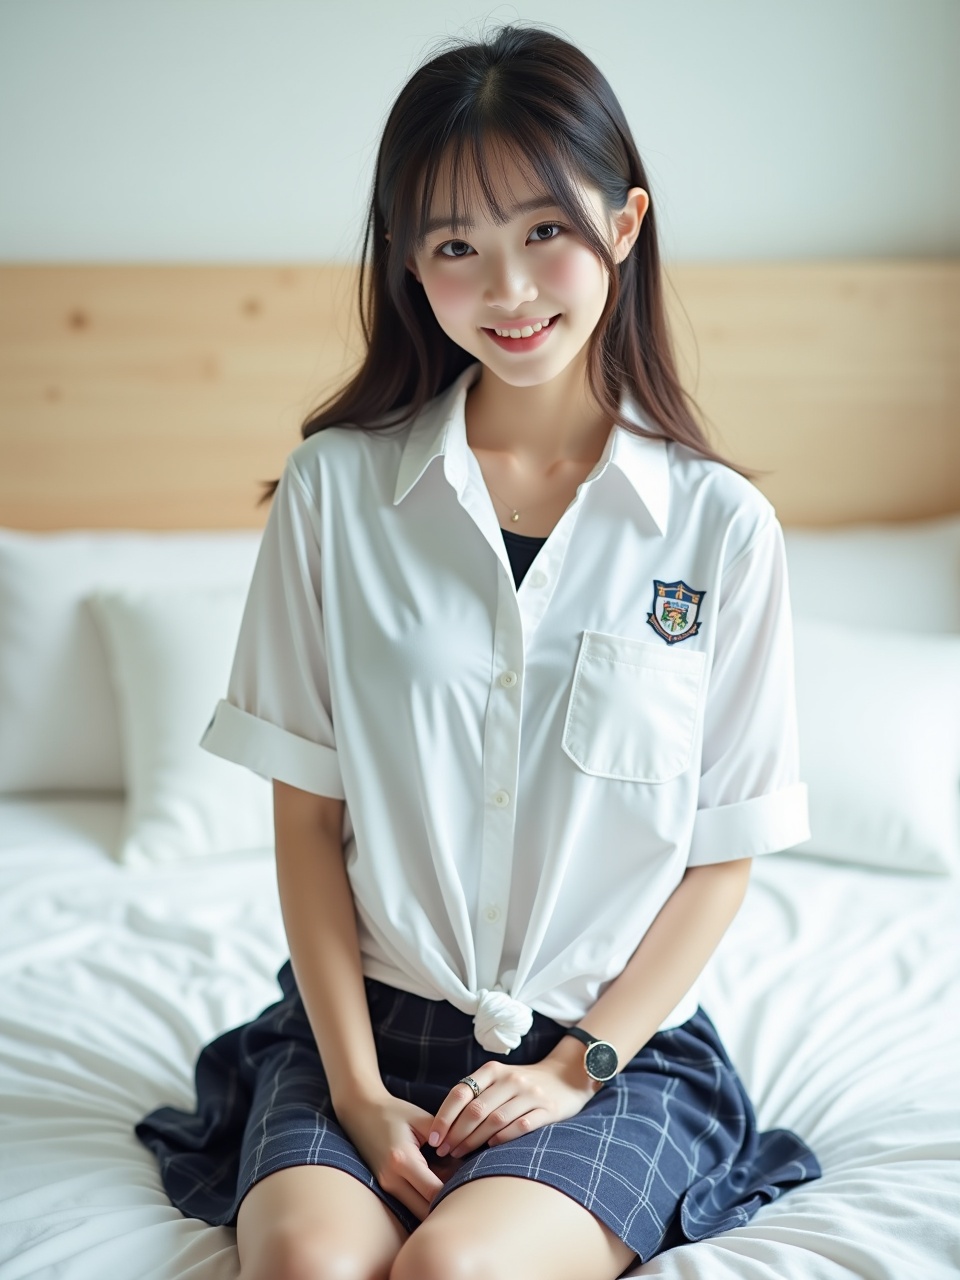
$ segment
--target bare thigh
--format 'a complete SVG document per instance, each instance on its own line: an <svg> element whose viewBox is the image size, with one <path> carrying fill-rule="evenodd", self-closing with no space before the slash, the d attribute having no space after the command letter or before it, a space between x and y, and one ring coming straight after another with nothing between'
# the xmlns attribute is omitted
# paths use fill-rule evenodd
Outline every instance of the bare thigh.
<svg viewBox="0 0 960 1280"><path fill-rule="evenodd" d="M615 1280L638 1257L616 1234L577 1201L551 1186L519 1176L486 1176L460 1185L430 1212L401 1248L390 1275L392 1280L560 1280Z"/></svg>
<svg viewBox="0 0 960 1280"><path fill-rule="evenodd" d="M348 1172L326 1166L296 1166L272 1173L254 1185L241 1202L237 1220L237 1244L241 1267L241 1280L386 1280L397 1252L409 1235L392 1211L368 1187Z"/></svg>

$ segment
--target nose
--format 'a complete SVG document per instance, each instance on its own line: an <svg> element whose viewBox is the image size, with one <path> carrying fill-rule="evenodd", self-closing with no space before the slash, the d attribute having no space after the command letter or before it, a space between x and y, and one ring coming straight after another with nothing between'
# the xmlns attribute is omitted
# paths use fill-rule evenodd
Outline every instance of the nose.
<svg viewBox="0 0 960 1280"><path fill-rule="evenodd" d="M528 268L522 260L508 254L490 258L484 293L484 304L491 308L501 308L512 313L516 311L518 306L536 299L538 292L535 282L531 279Z"/></svg>

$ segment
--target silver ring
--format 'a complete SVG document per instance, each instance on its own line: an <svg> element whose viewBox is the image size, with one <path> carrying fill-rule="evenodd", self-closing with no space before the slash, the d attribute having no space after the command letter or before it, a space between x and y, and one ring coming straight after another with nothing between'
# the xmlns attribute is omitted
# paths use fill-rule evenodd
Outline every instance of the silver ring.
<svg viewBox="0 0 960 1280"><path fill-rule="evenodd" d="M472 1076L465 1076L457 1083L465 1083L472 1089L475 1099L479 1097L482 1090Z"/></svg>

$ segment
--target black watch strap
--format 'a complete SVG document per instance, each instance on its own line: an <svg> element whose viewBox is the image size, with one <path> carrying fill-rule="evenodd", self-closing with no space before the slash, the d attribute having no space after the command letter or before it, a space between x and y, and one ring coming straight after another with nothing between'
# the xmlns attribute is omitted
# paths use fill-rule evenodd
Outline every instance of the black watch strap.
<svg viewBox="0 0 960 1280"><path fill-rule="evenodd" d="M597 1042L599 1038L593 1036L580 1027L573 1026L566 1029L568 1035L572 1035L588 1047Z"/></svg>
<svg viewBox="0 0 960 1280"><path fill-rule="evenodd" d="M565 1033L573 1036L586 1046L584 1058L584 1069L592 1079L604 1082L612 1078L619 1068L618 1056L614 1047L607 1042L590 1034L580 1027L568 1027Z"/></svg>

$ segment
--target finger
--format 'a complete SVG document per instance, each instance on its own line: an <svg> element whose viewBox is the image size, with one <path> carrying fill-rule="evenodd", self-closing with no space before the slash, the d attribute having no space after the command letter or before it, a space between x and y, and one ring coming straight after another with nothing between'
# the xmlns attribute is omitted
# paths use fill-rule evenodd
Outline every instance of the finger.
<svg viewBox="0 0 960 1280"><path fill-rule="evenodd" d="M407 1184L405 1183L388 1189L390 1193L415 1215L418 1221L422 1222L428 1214L430 1206L426 1199Z"/></svg>
<svg viewBox="0 0 960 1280"><path fill-rule="evenodd" d="M541 1108L534 1108L519 1116L511 1123L487 1140L489 1146L495 1146L532 1132L548 1123L550 1118L546 1111Z"/></svg>
<svg viewBox="0 0 960 1280"><path fill-rule="evenodd" d="M460 1082L452 1088L438 1110L430 1127L429 1142L438 1149L438 1154L442 1154L439 1149L447 1139L451 1128L461 1115L465 1107L474 1100L474 1090L467 1084ZM476 1080L483 1092L484 1088L482 1080Z"/></svg>
<svg viewBox="0 0 960 1280"><path fill-rule="evenodd" d="M407 1182L416 1194L428 1205L443 1186L443 1180L438 1177L421 1155L422 1165L413 1167L407 1174Z"/></svg>
<svg viewBox="0 0 960 1280"><path fill-rule="evenodd" d="M385 1189L399 1200L422 1221L428 1213L431 1201L444 1184L441 1180L429 1167L419 1149L414 1149L413 1153L404 1152L403 1158L394 1163L390 1177L381 1183Z"/></svg>
<svg viewBox="0 0 960 1280"><path fill-rule="evenodd" d="M470 1101L451 1128L445 1140L437 1150L438 1155L450 1154L458 1158L482 1145L489 1136L517 1118L530 1104L517 1097L508 1083L498 1087L494 1085L483 1091L479 1097Z"/></svg>
<svg viewBox="0 0 960 1280"><path fill-rule="evenodd" d="M419 1148L415 1148L409 1162L405 1163L403 1169L404 1175L409 1184L429 1203L444 1184L435 1171L430 1168L425 1157Z"/></svg>
<svg viewBox="0 0 960 1280"><path fill-rule="evenodd" d="M456 1158L462 1158L485 1143L491 1147L533 1131L560 1117L557 1112L532 1097L526 1092L520 1092L509 1098L505 1103L492 1108L485 1122L481 1125L465 1140L454 1146L450 1154Z"/></svg>

